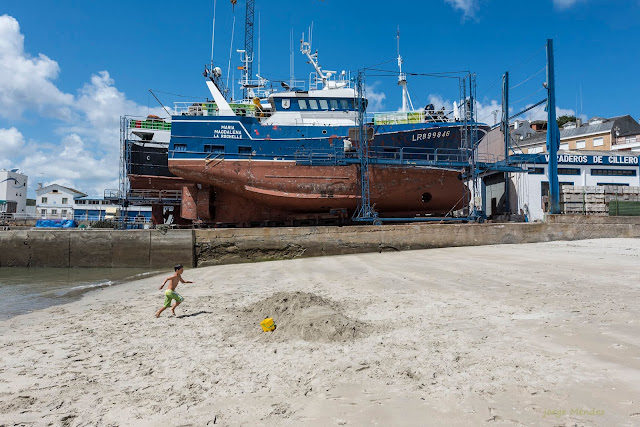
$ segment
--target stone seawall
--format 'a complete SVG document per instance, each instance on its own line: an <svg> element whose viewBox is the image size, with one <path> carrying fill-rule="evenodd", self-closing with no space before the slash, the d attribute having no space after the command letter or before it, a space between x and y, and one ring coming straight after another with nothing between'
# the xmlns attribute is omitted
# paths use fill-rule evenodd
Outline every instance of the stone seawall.
<svg viewBox="0 0 640 427"><path fill-rule="evenodd" d="M117 267L164 268L180 263L186 266L202 266L370 252L397 251L460 246L529 243L563 240L578 240L602 238L640 238L640 220L621 217L549 216L546 223L462 224L425 224L337 227L263 228L227 229L171 230L164 232L156 230L21 230L0 232L0 267Z"/></svg>
<svg viewBox="0 0 640 427"><path fill-rule="evenodd" d="M211 229L195 231L197 265L201 266L318 256L371 252L397 251L449 247L543 242L561 240L579 240L601 238L640 237L640 223L589 223L583 217L580 223L549 222L542 223L468 224L427 224L339 227L271 228L239 229Z"/></svg>
<svg viewBox="0 0 640 427"><path fill-rule="evenodd" d="M0 267L125 267L148 268L164 268L180 263L186 266L195 266L194 249L194 230L170 230L166 232L154 230L17 230L15 231L0 231Z"/></svg>

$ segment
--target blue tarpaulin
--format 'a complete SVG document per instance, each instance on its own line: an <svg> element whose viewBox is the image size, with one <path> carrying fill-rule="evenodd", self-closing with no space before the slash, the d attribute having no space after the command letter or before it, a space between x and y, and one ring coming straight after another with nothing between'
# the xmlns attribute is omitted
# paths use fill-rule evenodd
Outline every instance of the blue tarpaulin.
<svg viewBox="0 0 640 427"><path fill-rule="evenodd" d="M78 225L76 221L74 220L50 219L42 219L37 221L35 227L40 228L76 228Z"/></svg>

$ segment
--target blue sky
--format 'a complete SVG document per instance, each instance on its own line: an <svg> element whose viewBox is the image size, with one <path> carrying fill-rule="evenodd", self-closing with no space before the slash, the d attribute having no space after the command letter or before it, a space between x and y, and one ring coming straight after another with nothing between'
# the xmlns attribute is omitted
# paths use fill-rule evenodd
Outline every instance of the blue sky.
<svg viewBox="0 0 640 427"><path fill-rule="evenodd" d="M493 124L493 111L499 108L501 75L510 70L512 113L544 98L544 43L553 37L556 49L557 102L561 113L576 113L585 117L628 114L640 119L640 81L636 76L640 61L640 0L541 0L525 2L494 0L441 0L395 3L386 1L284 0L277 2L256 1L256 50L259 19L262 75L272 79L288 79L290 34L293 29L296 77L307 79L311 69L299 51L300 36L313 21L313 49L318 49L320 62L326 69L351 70L391 61L379 67L396 71L396 27L400 26L404 71L420 73L469 70L477 74L481 120ZM19 167L30 176L31 196L37 182L58 182L95 195L118 185L118 116L162 112L147 90L153 88L166 106L183 99L162 92L200 97L208 96L200 71L210 59L213 0L185 2L110 1L104 2L33 0L29 2L3 2L0 8L0 168ZM409 77L409 88L416 109L430 102L449 107L458 96L457 80ZM395 78L368 74L366 92L377 110L397 110L402 102ZM218 0L214 60L226 73L234 12L228 0ZM244 0L239 0L235 8L236 20L234 50L243 46ZM540 107L526 117L544 117ZM238 55L233 53L232 67L238 66Z"/></svg>

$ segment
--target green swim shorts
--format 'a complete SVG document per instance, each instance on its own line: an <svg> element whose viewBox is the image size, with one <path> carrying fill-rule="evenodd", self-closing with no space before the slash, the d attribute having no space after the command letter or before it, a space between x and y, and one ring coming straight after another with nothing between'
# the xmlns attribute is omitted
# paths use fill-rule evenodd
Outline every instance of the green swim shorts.
<svg viewBox="0 0 640 427"><path fill-rule="evenodd" d="M185 300L184 299L181 295L174 291L170 290L166 290L165 293L165 297L164 306L165 308L170 306L172 300L176 300L177 303L181 303Z"/></svg>

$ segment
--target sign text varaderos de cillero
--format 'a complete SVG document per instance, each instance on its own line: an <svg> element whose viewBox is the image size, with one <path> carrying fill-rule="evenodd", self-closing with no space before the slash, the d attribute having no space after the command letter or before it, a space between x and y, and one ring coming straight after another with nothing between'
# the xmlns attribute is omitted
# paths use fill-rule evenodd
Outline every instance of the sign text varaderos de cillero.
<svg viewBox="0 0 640 427"><path fill-rule="evenodd" d="M557 156L559 164L609 165L614 166L639 166L639 156L607 155L588 155L566 154L558 154ZM534 156L532 163L548 163L549 159L549 154Z"/></svg>

